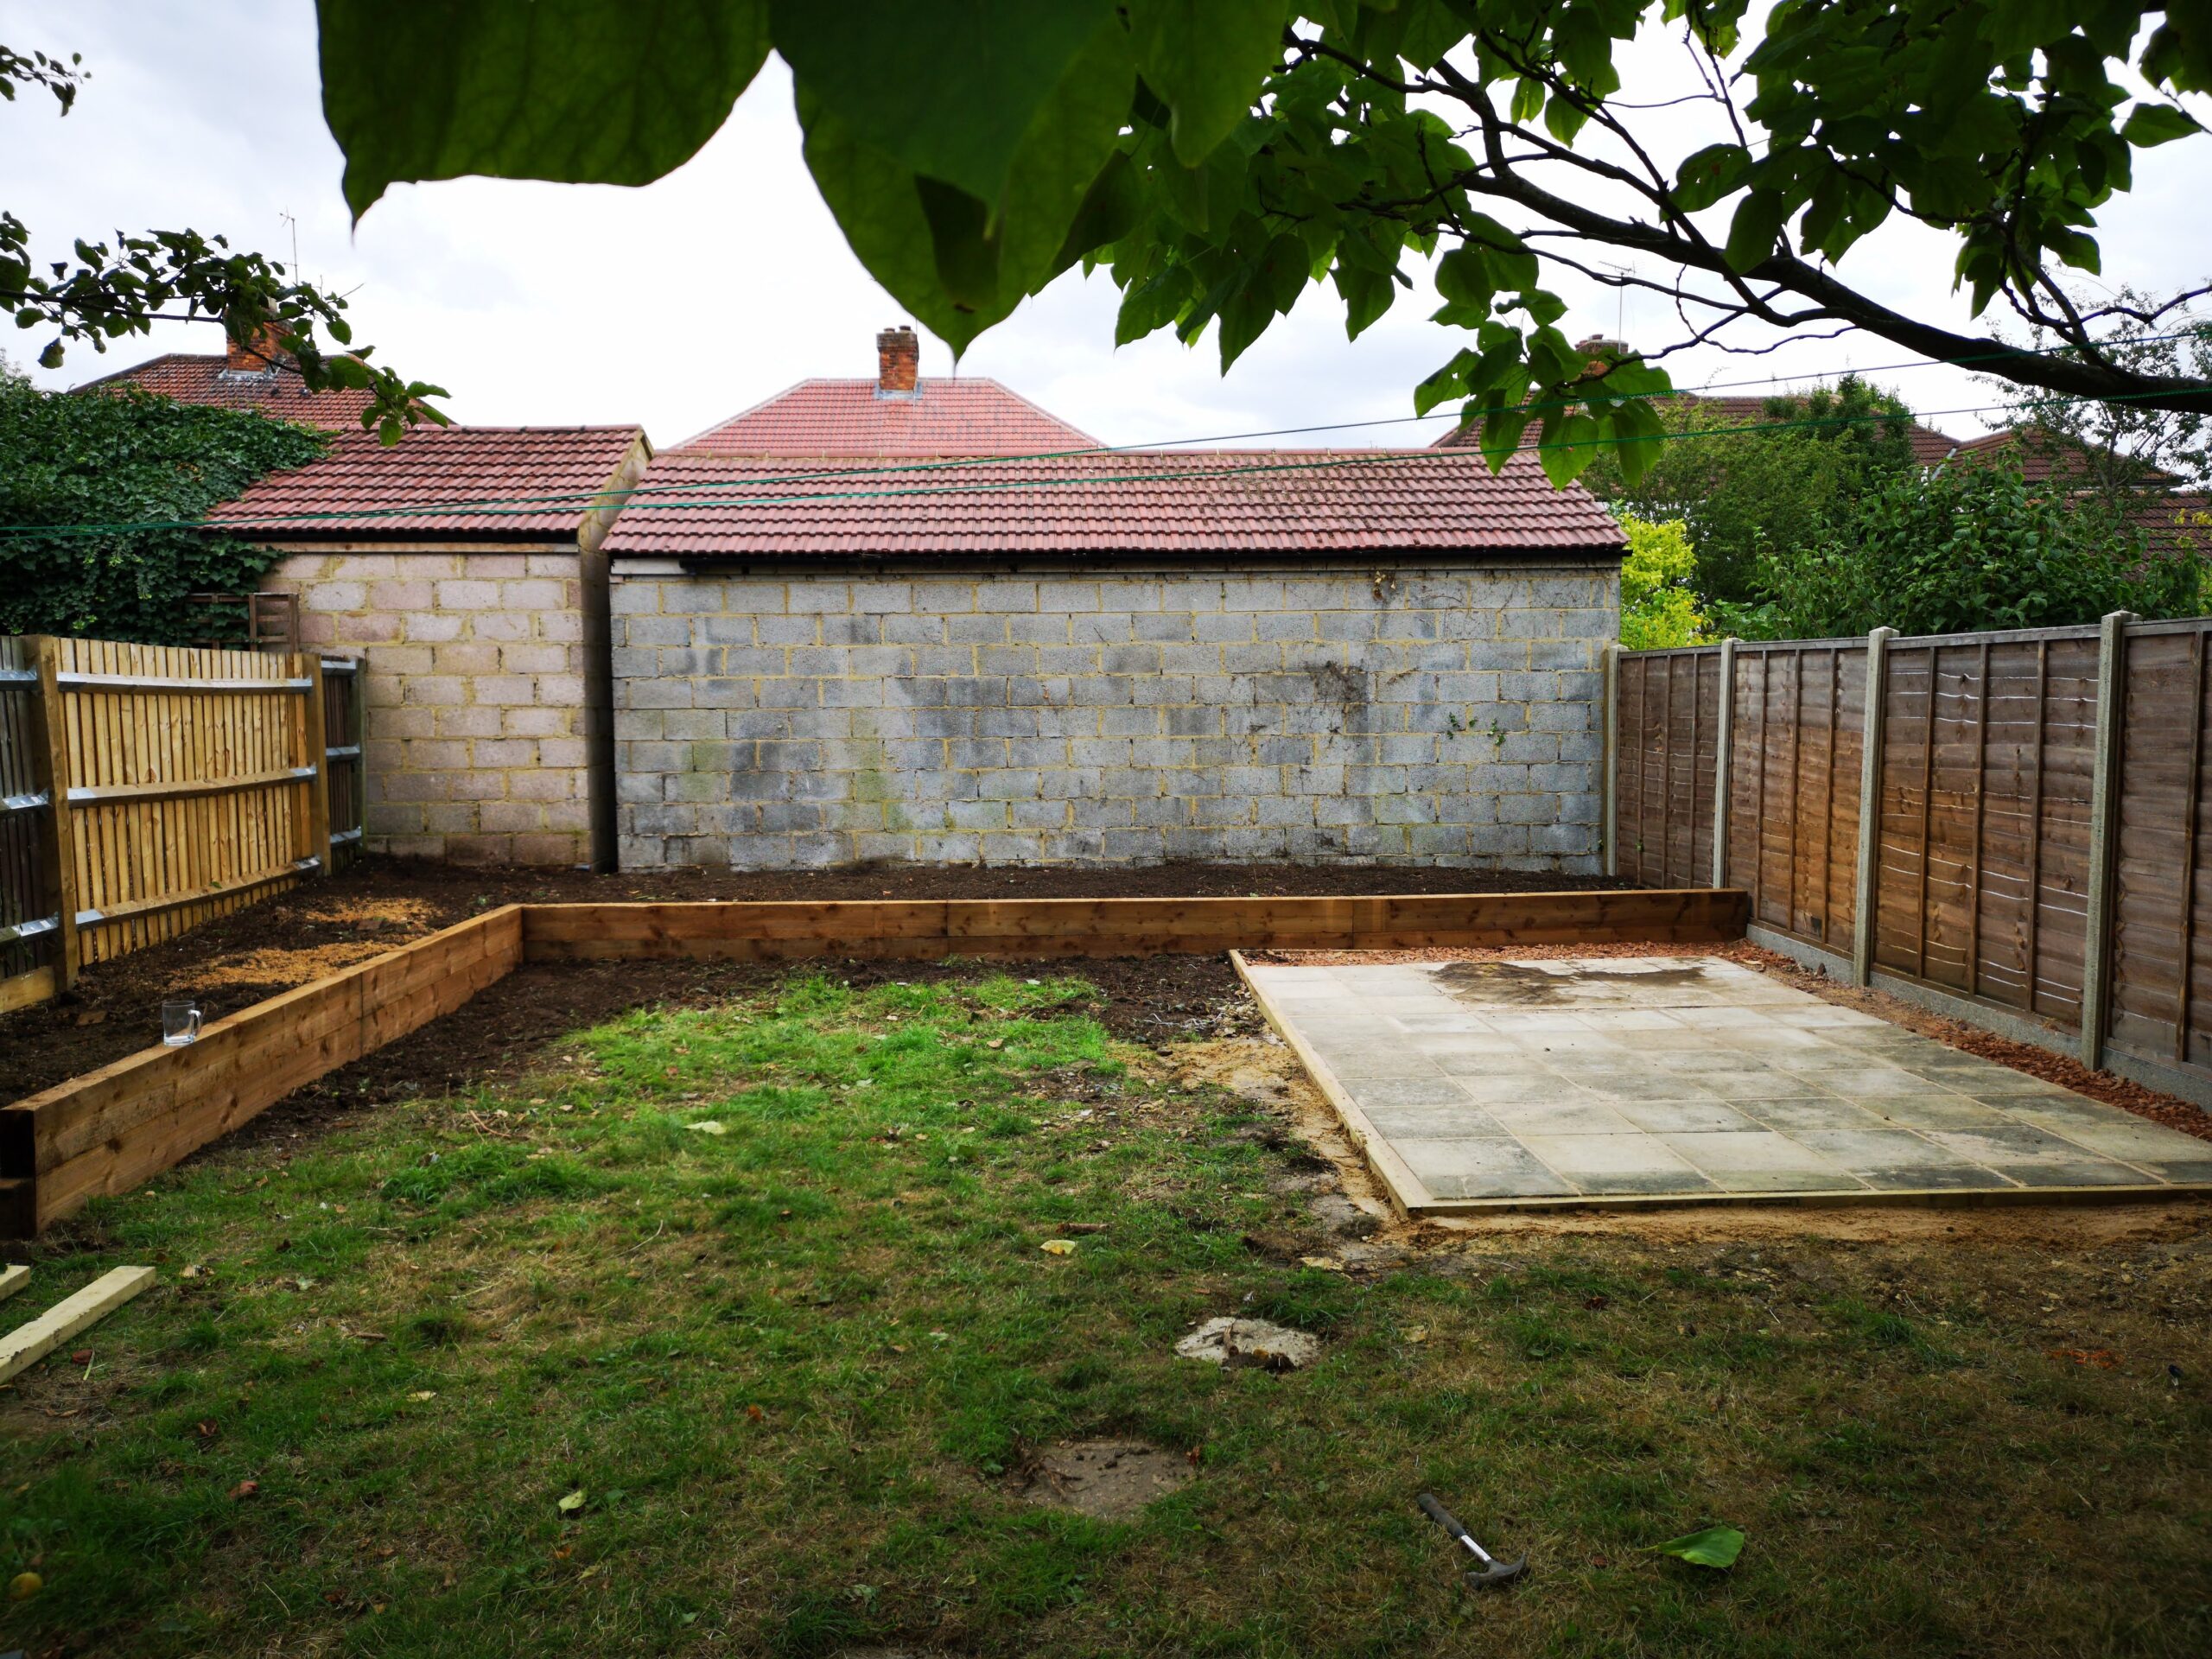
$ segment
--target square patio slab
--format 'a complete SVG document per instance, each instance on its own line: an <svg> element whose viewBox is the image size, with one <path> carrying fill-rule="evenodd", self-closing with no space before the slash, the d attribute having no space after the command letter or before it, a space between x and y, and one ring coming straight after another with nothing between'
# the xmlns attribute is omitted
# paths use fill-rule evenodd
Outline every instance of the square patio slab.
<svg viewBox="0 0 2212 1659"><path fill-rule="evenodd" d="M1307 967L1243 963L1238 967L1408 1211L1424 1215L1496 1208L1751 1202L1992 1201L2212 1192L2212 1144L1976 1058L1719 958L1663 957Z"/></svg>

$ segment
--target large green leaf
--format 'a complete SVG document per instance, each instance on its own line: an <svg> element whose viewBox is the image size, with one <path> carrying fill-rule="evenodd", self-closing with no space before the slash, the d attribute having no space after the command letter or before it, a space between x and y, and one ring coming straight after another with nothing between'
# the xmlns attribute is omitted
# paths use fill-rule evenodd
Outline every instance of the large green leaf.
<svg viewBox="0 0 2212 1659"><path fill-rule="evenodd" d="M819 102L856 137L913 172L955 186L997 211L1010 186L1018 157L1035 143L1035 126L1078 60L1090 55L1102 27L1127 40L1107 0L774 0L772 28L776 47ZM1095 177L1102 154L1084 179ZM1125 92L1117 117L1128 108Z"/></svg>
<svg viewBox="0 0 2212 1659"><path fill-rule="evenodd" d="M1186 165L1194 166L1213 150L1251 110L1266 73L1281 60L1287 8L1283 0L1128 0L1127 13L1139 67L1147 82L1172 111L1170 133L1175 156Z"/></svg>
<svg viewBox="0 0 2212 1659"><path fill-rule="evenodd" d="M1745 1541L1745 1535L1732 1526L1716 1525L1649 1547L1656 1552L1697 1565L1722 1570L1732 1566L1738 1557Z"/></svg>
<svg viewBox="0 0 2212 1659"><path fill-rule="evenodd" d="M637 186L662 176L690 158L720 127L768 52L766 0L318 0L324 114L346 158L344 194L357 219L393 183L474 175Z"/></svg>
<svg viewBox="0 0 2212 1659"><path fill-rule="evenodd" d="M937 232L912 171L863 140L801 86L798 90L798 113L804 133L804 154L810 172L856 256L876 280L919 322L959 351L1010 308L964 305L952 298L940 270L936 245ZM950 219L950 204L939 203L939 219Z"/></svg>
<svg viewBox="0 0 2212 1659"><path fill-rule="evenodd" d="M1127 179L1112 168L1119 128L1130 106L1135 81L1124 32L1109 18L1033 116L999 204L990 203L939 175L924 175L864 136L803 77L797 89L807 162L855 252L881 284L957 352L1076 259L1121 233L1131 215Z"/></svg>

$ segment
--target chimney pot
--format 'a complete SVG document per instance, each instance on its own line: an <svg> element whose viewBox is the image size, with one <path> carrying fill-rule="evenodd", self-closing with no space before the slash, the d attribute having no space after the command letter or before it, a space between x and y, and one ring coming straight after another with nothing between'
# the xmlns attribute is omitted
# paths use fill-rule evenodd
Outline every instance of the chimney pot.
<svg viewBox="0 0 2212 1659"><path fill-rule="evenodd" d="M918 392L919 341L911 325L881 330L877 336L879 359L878 397L912 397Z"/></svg>

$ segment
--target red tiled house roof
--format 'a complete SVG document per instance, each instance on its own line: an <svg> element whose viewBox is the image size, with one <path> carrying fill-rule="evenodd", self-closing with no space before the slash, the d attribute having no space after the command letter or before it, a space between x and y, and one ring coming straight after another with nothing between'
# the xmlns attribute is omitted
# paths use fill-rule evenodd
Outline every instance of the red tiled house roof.
<svg viewBox="0 0 2212 1659"><path fill-rule="evenodd" d="M900 469L863 469L834 457L742 459L674 451L657 458L605 544L615 557L776 561L1160 556L1228 557L1426 553L1466 557L1552 553L1618 554L1622 531L1586 490L1554 490L1533 456L1516 455L1496 475L1478 456L1414 451L1249 451L1121 452Z"/></svg>
<svg viewBox="0 0 2212 1659"><path fill-rule="evenodd" d="M2017 456L2024 479L2028 482L2089 481L2090 465L2088 452L2079 441L2036 426L2003 429L1958 444L1956 454L1963 461L1981 461ZM2145 488L2166 489L2181 484L2179 477L2154 467L2146 467L2136 482Z"/></svg>
<svg viewBox="0 0 2212 1659"><path fill-rule="evenodd" d="M371 401L367 391L340 389L308 392L297 369L283 359L273 364L260 359L241 367L224 354L168 353L73 388L77 393L131 385L180 402L242 410L258 409L276 417L342 431L359 431L361 415Z"/></svg>
<svg viewBox="0 0 2212 1659"><path fill-rule="evenodd" d="M502 541L574 538L592 513L607 514L618 505L626 463L651 453L641 427L566 428L416 428L391 447L360 431L338 435L328 454L298 468L270 474L209 514L209 522L294 540L370 538Z"/></svg>
<svg viewBox="0 0 2212 1659"><path fill-rule="evenodd" d="M1767 397L1712 397L1686 392L1675 396L1713 420L1732 425L1745 425L1765 423L1771 418L1765 413ZM1958 441L1915 421L1908 428L1907 436L1916 462L1923 466L1938 465L1961 446ZM1472 448L1479 444L1480 423L1450 428L1432 447L1441 448ZM1523 442L1535 444L1536 429L1532 424Z"/></svg>
<svg viewBox="0 0 2212 1659"><path fill-rule="evenodd" d="M1097 440L1037 408L994 380L984 378L925 378L912 393L884 393L874 379L810 379L685 442L679 449L724 454L788 454L809 456L938 456L1033 454L1097 448Z"/></svg>

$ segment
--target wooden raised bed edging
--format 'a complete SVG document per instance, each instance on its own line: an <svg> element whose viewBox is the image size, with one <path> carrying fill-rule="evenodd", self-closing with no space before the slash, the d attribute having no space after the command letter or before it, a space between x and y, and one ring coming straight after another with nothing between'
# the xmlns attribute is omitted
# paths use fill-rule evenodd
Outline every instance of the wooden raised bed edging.
<svg viewBox="0 0 2212 1659"><path fill-rule="evenodd" d="M509 905L211 1023L189 1046L150 1048L0 1109L0 1236L30 1236L95 1198L124 1192L236 1128L286 1095L456 1008L524 963L594 960L1013 957L1219 953L1234 949L1443 949L1537 944L1721 942L1743 937L1748 899L1740 890L1696 890L1368 897Z"/></svg>

